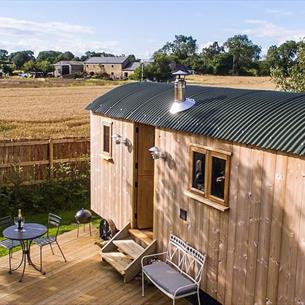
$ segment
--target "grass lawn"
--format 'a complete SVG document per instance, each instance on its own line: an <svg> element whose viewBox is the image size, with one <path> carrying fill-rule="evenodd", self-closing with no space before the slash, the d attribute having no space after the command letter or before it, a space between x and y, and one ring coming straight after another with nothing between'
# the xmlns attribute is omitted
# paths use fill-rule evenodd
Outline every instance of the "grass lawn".
<svg viewBox="0 0 305 305"><path fill-rule="evenodd" d="M70 231L77 228L77 224L75 223L75 219L74 217L75 213L74 209L73 211L61 211L54 213L58 215L62 218L62 223L60 227L59 234ZM25 215L25 218L26 222L32 222L47 225L47 214L36 214L34 215ZM94 215L93 216L92 226L98 226L99 224L100 219L98 216ZM4 249L5 248L0 247L0 257L8 254L8 250ZM55 234L56 228L52 228L51 230L50 228L50 235ZM3 239L2 233L3 229L0 229L0 240ZM13 250L16 251L20 250L20 247L17 247Z"/></svg>

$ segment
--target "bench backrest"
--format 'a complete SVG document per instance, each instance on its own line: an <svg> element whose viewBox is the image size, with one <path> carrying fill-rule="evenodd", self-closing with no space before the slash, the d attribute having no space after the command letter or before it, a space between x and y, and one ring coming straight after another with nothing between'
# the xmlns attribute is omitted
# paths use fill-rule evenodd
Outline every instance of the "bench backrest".
<svg viewBox="0 0 305 305"><path fill-rule="evenodd" d="M182 273L195 282L198 283L201 281L203 270L206 258L206 255L201 254L199 251L192 247L182 240L175 235L171 234L168 246L168 251L166 260Z"/></svg>

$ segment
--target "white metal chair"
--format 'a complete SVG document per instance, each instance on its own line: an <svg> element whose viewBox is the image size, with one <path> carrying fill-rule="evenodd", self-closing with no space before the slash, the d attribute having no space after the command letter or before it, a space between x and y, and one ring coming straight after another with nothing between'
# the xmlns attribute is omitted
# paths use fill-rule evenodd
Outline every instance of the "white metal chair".
<svg viewBox="0 0 305 305"><path fill-rule="evenodd" d="M11 274L12 268L11 262L12 256L12 251L14 247L20 246L20 242L16 240L4 239L0 241L0 247L7 249L9 252L8 259L9 257L9 271ZM11 216L8 216L0 218L0 228L3 229L12 225L13 225L13 221Z"/></svg>
<svg viewBox="0 0 305 305"><path fill-rule="evenodd" d="M67 261L61 248L58 243L57 238L58 235L61 222L61 217L52 213L48 213L48 228L47 235L36 239L35 238L34 243L37 244L40 248L40 267L42 271L42 248L47 245L49 245L51 249L53 256L54 252L52 247L52 243L56 243L58 247L65 262L67 262ZM53 236L51 235L50 235L49 231L51 227L56 227L56 232Z"/></svg>

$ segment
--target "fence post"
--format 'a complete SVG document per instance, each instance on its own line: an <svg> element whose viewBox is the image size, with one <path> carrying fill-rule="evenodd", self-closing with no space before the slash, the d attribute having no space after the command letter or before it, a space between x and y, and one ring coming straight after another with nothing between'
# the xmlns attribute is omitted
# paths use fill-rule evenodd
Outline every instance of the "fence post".
<svg viewBox="0 0 305 305"><path fill-rule="evenodd" d="M54 160L54 151L53 140L51 139L49 139L49 175L51 180L53 178L53 174Z"/></svg>

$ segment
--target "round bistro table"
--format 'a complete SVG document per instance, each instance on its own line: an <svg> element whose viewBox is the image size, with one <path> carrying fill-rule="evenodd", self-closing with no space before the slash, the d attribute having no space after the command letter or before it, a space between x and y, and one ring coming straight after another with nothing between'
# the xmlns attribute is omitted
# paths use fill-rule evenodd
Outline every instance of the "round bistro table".
<svg viewBox="0 0 305 305"><path fill-rule="evenodd" d="M16 268L10 270L9 272L15 271L23 265L23 269L22 274L19 281L22 282L23 277L25 272L26 264L27 263L39 272L43 274L42 269L37 267L31 260L30 251L31 245L33 240L42 236L47 232L47 227L43 225L34 223L25 223L22 231L18 231L16 225L11 226L7 228L3 231L3 236L8 239L21 241L20 242L22 250L22 256L21 260L19 264Z"/></svg>

